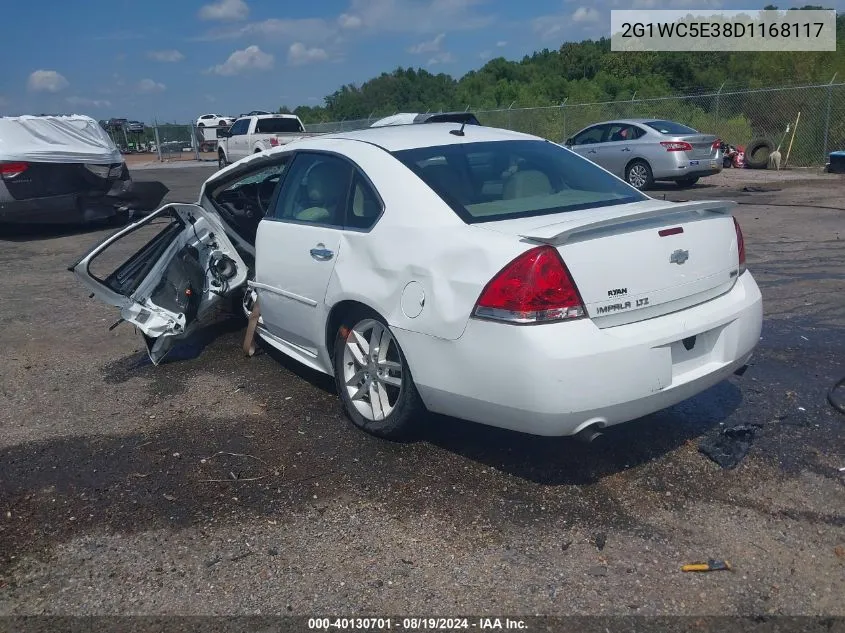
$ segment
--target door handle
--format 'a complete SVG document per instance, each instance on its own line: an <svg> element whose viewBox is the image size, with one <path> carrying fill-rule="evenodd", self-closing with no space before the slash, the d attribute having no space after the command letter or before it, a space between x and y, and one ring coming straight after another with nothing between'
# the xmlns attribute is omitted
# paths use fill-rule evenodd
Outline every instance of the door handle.
<svg viewBox="0 0 845 633"><path fill-rule="evenodd" d="M627 152L631 151L630 148L626 147L621 150L621 151L625 151Z"/></svg>
<svg viewBox="0 0 845 633"><path fill-rule="evenodd" d="M324 244L321 243L316 245L316 247L311 249L310 252L311 256L316 260L321 261L326 261L331 259L334 254L332 250L326 249Z"/></svg>
<svg viewBox="0 0 845 633"><path fill-rule="evenodd" d="M592 149L587 151L589 152L587 153L597 153L596 150Z"/></svg>

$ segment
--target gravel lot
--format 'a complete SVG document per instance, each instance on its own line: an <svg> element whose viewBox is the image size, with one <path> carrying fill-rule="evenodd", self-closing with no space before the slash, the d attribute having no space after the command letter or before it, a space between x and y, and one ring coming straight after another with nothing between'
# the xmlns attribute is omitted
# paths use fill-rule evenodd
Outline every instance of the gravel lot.
<svg viewBox="0 0 845 633"><path fill-rule="evenodd" d="M92 229L13 234L2 238L0 290L0 614L409 614L697 614L845 614L845 418L825 403L825 392L845 371L845 179L808 173L797 179L763 172L781 191L742 192L750 172L729 170L689 191L663 186L652 195L682 198L726 197L738 200L751 269L764 291L766 316L762 342L749 370L680 405L613 430L602 447L529 437L444 418L431 418L424 439L404 444L376 440L356 430L341 416L331 382L269 352L243 357L241 321L224 318L158 369L149 365L140 339L126 324L109 332L117 312L92 299L65 268L108 230ZM736 469L724 471L696 450L702 436L739 423L759 425L750 454ZM212 166L137 171L136 179L162 180L171 190L168 200L193 200ZM734 572L682 574L681 564L709 558L729 559Z"/></svg>

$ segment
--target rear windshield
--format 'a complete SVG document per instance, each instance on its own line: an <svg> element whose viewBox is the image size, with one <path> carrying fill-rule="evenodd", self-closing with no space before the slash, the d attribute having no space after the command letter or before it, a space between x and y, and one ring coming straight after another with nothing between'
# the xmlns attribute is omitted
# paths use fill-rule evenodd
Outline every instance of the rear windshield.
<svg viewBox="0 0 845 633"><path fill-rule="evenodd" d="M697 130L675 122L662 120L656 120L644 123L648 126L663 134L676 135L698 134Z"/></svg>
<svg viewBox="0 0 845 633"><path fill-rule="evenodd" d="M426 123L440 123L444 122L465 123L469 125L476 125L480 126L481 124L474 114L468 113L450 113L446 114L438 114L429 116L423 121Z"/></svg>
<svg viewBox="0 0 845 633"><path fill-rule="evenodd" d="M646 196L589 161L553 143L540 140L514 140L489 142L465 143L397 151L392 154L421 178L468 224L565 212L587 208L617 205L646 200Z"/></svg>
<svg viewBox="0 0 845 633"><path fill-rule="evenodd" d="M304 131L298 119L292 118L263 118L258 120L256 131L258 133L298 133Z"/></svg>

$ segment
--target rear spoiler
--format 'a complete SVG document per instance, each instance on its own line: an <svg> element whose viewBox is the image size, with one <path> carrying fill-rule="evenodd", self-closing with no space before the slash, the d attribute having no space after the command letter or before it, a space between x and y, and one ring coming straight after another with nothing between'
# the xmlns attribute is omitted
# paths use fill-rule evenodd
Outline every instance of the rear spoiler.
<svg viewBox="0 0 845 633"><path fill-rule="evenodd" d="M691 202L669 203L665 206L620 214L618 209L608 208L596 211L588 218L561 222L532 229L521 236L522 238L555 246L563 244L580 234L600 232L610 228L634 224L662 224L675 218L679 221L690 221L715 215L730 216L737 202L713 200Z"/></svg>

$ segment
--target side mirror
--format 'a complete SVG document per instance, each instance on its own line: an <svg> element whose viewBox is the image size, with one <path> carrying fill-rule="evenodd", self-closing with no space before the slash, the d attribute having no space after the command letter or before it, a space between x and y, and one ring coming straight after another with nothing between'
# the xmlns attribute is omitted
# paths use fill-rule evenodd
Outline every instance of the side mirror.
<svg viewBox="0 0 845 633"><path fill-rule="evenodd" d="M573 139L572 138L568 138L564 141L564 145L568 147L571 147L573 143Z"/></svg>
<svg viewBox="0 0 845 633"><path fill-rule="evenodd" d="M217 133L217 137L220 138L227 138L231 137L230 131L227 129L218 129Z"/></svg>

